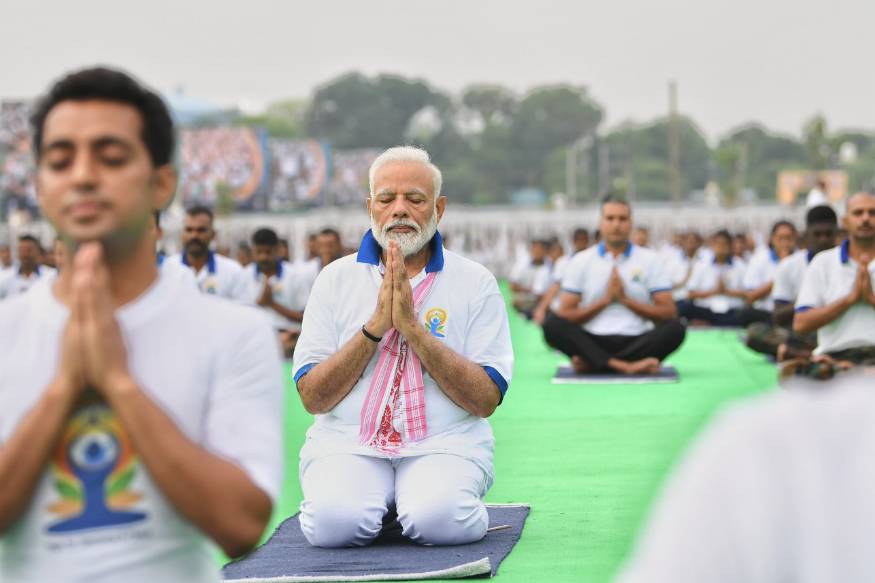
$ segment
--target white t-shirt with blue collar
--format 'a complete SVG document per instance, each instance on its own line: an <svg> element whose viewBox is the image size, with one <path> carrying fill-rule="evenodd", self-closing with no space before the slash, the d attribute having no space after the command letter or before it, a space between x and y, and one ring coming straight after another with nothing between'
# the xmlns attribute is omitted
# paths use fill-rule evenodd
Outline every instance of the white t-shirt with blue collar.
<svg viewBox="0 0 875 583"><path fill-rule="evenodd" d="M765 248L753 256L745 271L743 281L743 286L745 290L750 291L757 289L768 283L774 282L777 269L780 259L776 252L771 248ZM774 288L771 293L765 297L753 303L753 307L761 310L772 311L774 308Z"/></svg>
<svg viewBox="0 0 875 583"><path fill-rule="evenodd" d="M313 272L307 266L281 261L277 264L276 272L267 280L272 289L274 301L287 309L295 311L303 311L306 306L313 281ZM265 274L260 271L257 263L253 263L244 268L248 289L246 302L255 305L263 290ZM264 306L262 309L272 321L276 330L300 331L301 323L289 319L272 309Z"/></svg>
<svg viewBox="0 0 875 583"><path fill-rule="evenodd" d="M241 303L246 301L248 287L243 268L237 261L210 251L208 255L207 263L194 275L199 289L203 293L234 300ZM179 253L167 258L165 262L176 262L191 270L191 268L184 253Z"/></svg>
<svg viewBox="0 0 875 583"><path fill-rule="evenodd" d="M24 275L19 268L11 268L0 272L0 300L24 293L26 292L38 282L47 279L53 279L57 274L57 270L47 266L37 266L34 271L28 276Z"/></svg>
<svg viewBox="0 0 875 583"><path fill-rule="evenodd" d="M626 296L640 303L650 303L653 294L672 290L671 272L662 265L655 251L634 245L630 241L623 253L615 257L603 243L578 253L568 263L562 283L562 291L579 295L581 308L590 305L605 296L613 269L617 268L622 279ZM590 334L606 336L611 335L638 336L653 329L655 324L615 301L582 326Z"/></svg>
<svg viewBox="0 0 875 583"><path fill-rule="evenodd" d="M856 281L858 264L849 254L849 244L846 240L841 246L817 254L811 261L805 273L796 303L796 313L831 304L848 295ZM875 346L875 307L860 301L834 321L818 330L818 344L815 354L831 353L852 348ZM875 282L875 259L868 266L869 274Z"/></svg>
<svg viewBox="0 0 875 583"><path fill-rule="evenodd" d="M804 275L814 255L810 250L800 250L781 260L775 270L774 281L771 295L774 302L782 304L794 304L799 293Z"/></svg>
<svg viewBox="0 0 875 583"><path fill-rule="evenodd" d="M695 264L687 287L690 291L705 292L711 291L718 287L718 282L722 279L726 288L732 290L742 290L747 263L736 257L731 257L727 263L718 263L716 259L702 259ZM700 298L693 301L695 305L708 309L715 313L726 313L734 309L738 309L744 307L744 301L740 298L730 296L722 294L718 294L707 298Z"/></svg>
<svg viewBox="0 0 875 583"><path fill-rule="evenodd" d="M430 273L438 272L433 287L418 317L434 336L458 354L484 368L503 396L512 378L513 352L505 303L494 276L481 265L442 248L440 233L431 240L432 255L427 267L410 281L413 288ZM379 246L369 230L363 239L358 253L336 260L322 270L314 283L304 317L302 332L295 351L293 375L296 383L314 366L332 356L355 335L362 334L361 329L374 312L383 275ZM484 470L491 483L494 440L488 420L470 414L452 401L423 369L428 437L418 442L404 444L397 456L407 457L436 453L450 453L471 460ZM387 456L371 447L359 444L360 413L380 354L375 353L361 377L347 396L327 414L316 415L301 453L301 472L312 459L335 454L353 454L380 457Z"/></svg>

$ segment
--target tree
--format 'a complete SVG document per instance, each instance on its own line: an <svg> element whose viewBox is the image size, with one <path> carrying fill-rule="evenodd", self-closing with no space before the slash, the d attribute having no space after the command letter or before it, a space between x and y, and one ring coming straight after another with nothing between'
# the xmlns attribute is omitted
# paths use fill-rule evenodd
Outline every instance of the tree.
<svg viewBox="0 0 875 583"><path fill-rule="evenodd" d="M243 116L236 120L235 125L241 125L249 127L260 127L265 129L271 137L284 138L299 138L304 136L304 118L307 108L307 102L299 99L287 99L269 104L262 114Z"/></svg>
<svg viewBox="0 0 875 583"><path fill-rule="evenodd" d="M566 85L537 87L527 94L520 102L514 113L506 135L509 141L503 144L509 164L508 175L515 187L532 186L542 186L548 159L555 150L567 147L583 137L594 133L603 119L602 109L588 94L585 88Z"/></svg>
<svg viewBox="0 0 875 583"><path fill-rule="evenodd" d="M517 106L517 98L511 90L498 85L491 85L479 84L470 86L463 90L461 100L462 105L466 108L477 113L483 128L488 125L505 123L510 120Z"/></svg>
<svg viewBox="0 0 875 583"><path fill-rule="evenodd" d="M717 151L724 151L728 148L739 148L739 153L744 152L744 168L738 168L740 182L739 187L751 187L760 198L772 198L777 180L777 176L780 171L796 168L804 168L808 160L806 149L802 143L790 137L773 133L758 123L749 123L731 132L719 143ZM722 160L716 160L719 167Z"/></svg>
<svg viewBox="0 0 875 583"><path fill-rule="evenodd" d="M359 73L348 73L327 83L316 90L305 118L307 133L312 137L329 141L335 148L389 147L403 143L408 126L412 117L426 106L437 103L441 94L433 90L423 81L391 75L380 75L371 79Z"/></svg>
<svg viewBox="0 0 875 583"><path fill-rule="evenodd" d="M825 118L819 114L809 120L804 124L803 131L804 140L808 155L809 161L809 168L812 170L822 170L827 168L830 161L832 151L829 145L827 124Z"/></svg>

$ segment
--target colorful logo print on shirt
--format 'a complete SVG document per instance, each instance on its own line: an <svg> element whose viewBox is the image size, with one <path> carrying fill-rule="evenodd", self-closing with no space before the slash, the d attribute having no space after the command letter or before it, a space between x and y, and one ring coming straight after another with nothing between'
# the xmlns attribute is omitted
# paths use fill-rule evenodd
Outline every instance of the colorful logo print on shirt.
<svg viewBox="0 0 875 583"><path fill-rule="evenodd" d="M432 308L426 312L425 319L425 325L426 327L432 335L438 338L446 338L446 324L448 315L446 310L439 308Z"/></svg>
<svg viewBox="0 0 875 583"><path fill-rule="evenodd" d="M130 486L138 470L138 460L130 441L112 410L94 391L88 391L77 409L69 420L51 459L51 472L59 499L48 507L48 512L61 518L48 527L48 533L69 533L89 529L123 525L143 521L146 517L146 513L127 510L140 501L141 495L131 491Z"/></svg>

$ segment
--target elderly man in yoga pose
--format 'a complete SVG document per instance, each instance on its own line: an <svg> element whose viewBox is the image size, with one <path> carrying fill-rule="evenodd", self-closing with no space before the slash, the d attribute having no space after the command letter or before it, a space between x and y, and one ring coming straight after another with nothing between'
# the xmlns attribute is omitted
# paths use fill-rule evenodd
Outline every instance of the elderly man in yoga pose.
<svg viewBox="0 0 875 583"><path fill-rule="evenodd" d="M442 545L471 543L482 538L488 529L488 516L482 499L493 482L493 435L487 419L501 402L511 378L513 359L506 309L495 279L484 267L444 249L437 228L448 201L441 193L441 173L423 149L396 146L377 157L370 170L370 195L366 202L372 225L362 240L358 254L342 258L322 269L313 287L296 351L293 373L304 407L316 416L301 452L300 476L304 497L299 521L309 543L322 547L362 546L372 541L395 514L404 535L418 543Z"/></svg>

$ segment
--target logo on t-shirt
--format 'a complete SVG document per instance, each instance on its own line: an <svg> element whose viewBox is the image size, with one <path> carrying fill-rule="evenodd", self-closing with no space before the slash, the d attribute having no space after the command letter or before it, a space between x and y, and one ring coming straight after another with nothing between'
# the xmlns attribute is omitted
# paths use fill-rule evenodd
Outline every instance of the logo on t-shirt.
<svg viewBox="0 0 875 583"><path fill-rule="evenodd" d="M425 319L425 325L426 327L432 335L438 338L446 338L446 325L448 314L446 310L439 308L432 308L426 312Z"/></svg>
<svg viewBox="0 0 875 583"><path fill-rule="evenodd" d="M141 495L132 491L130 487L138 469L138 458L122 426L112 410L95 391L88 390L69 420L51 458L51 471L58 499L46 509L60 519L48 525L47 532L53 534L77 532L82 530L129 524L144 520L147 516L143 512L128 510L140 501Z"/></svg>
<svg viewBox="0 0 875 583"><path fill-rule="evenodd" d="M218 283L214 277L208 277L202 285L202 292L207 294L216 295L218 292Z"/></svg>

